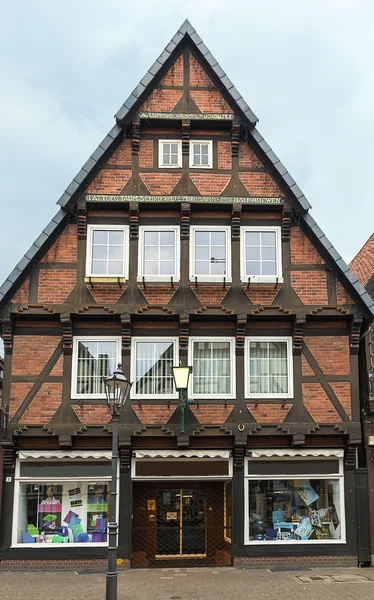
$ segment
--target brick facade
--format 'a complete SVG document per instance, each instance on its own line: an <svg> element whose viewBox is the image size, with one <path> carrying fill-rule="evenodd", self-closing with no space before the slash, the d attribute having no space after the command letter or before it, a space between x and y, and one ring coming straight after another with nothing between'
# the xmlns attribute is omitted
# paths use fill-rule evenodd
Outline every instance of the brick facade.
<svg viewBox="0 0 374 600"><path fill-rule="evenodd" d="M325 375L350 375L350 357L349 340L348 336L322 336L314 337L306 336L304 340Z"/></svg>
<svg viewBox="0 0 374 600"><path fill-rule="evenodd" d="M291 242L290 246L291 256L291 263L300 264L323 264L325 262L316 249L299 227L291 227Z"/></svg>
<svg viewBox="0 0 374 600"><path fill-rule="evenodd" d="M131 175L131 170L125 169L107 169L103 168L88 187L86 191L87 194L120 194L122 190L128 181Z"/></svg>
<svg viewBox="0 0 374 600"><path fill-rule="evenodd" d="M291 283L294 290L296 292L303 304L316 305L328 305L326 273L321 271L293 271L291 274Z"/></svg>
<svg viewBox="0 0 374 600"><path fill-rule="evenodd" d="M38 297L38 302L43 303L63 303L74 288L76 283L76 270L72 269L40 269L39 274Z"/></svg>
<svg viewBox="0 0 374 600"><path fill-rule="evenodd" d="M68 224L65 228L43 258L41 262L75 262L77 259L77 225L73 224Z"/></svg>
<svg viewBox="0 0 374 600"><path fill-rule="evenodd" d="M344 567L348 568L357 566L357 559L356 555L329 555L331 554L312 556L314 555L304 555L298 554L293 556L288 554L285 556L270 556L234 557L232 565L236 568L251 568L255 569L262 568L277 568L318 567Z"/></svg>
<svg viewBox="0 0 374 600"><path fill-rule="evenodd" d="M157 173L141 173L140 176L142 180L152 195L166 195L171 193L173 189L181 178L181 173L166 173L161 171Z"/></svg>
<svg viewBox="0 0 374 600"><path fill-rule="evenodd" d="M282 423L286 417L289 411L293 404L288 403L283 405L269 404L260 404L256 405L250 404L246 404L247 409L248 409L255 420L259 423Z"/></svg>

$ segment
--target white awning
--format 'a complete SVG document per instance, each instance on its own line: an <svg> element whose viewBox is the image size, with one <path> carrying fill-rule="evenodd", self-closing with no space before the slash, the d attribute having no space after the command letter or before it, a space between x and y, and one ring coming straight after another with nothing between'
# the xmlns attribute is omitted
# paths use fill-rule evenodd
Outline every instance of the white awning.
<svg viewBox="0 0 374 600"><path fill-rule="evenodd" d="M278 457L335 457L340 458L344 456L344 450L340 449L271 449L251 450L251 457L254 458L269 457L267 458Z"/></svg>
<svg viewBox="0 0 374 600"><path fill-rule="evenodd" d="M102 459L111 460L111 452L99 451L67 451L57 450L55 451L19 451L18 455L20 460L33 459L66 459L64 458L73 459Z"/></svg>
<svg viewBox="0 0 374 600"><path fill-rule="evenodd" d="M143 450L134 452L134 456L138 459L150 458L154 459L155 458L211 458L230 459L230 450L147 450Z"/></svg>

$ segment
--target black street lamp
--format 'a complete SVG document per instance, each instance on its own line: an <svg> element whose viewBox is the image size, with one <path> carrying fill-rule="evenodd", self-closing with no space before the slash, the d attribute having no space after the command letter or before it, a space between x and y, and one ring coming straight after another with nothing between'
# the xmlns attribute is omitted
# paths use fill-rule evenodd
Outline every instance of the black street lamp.
<svg viewBox="0 0 374 600"><path fill-rule="evenodd" d="M124 375L121 364L120 363L111 376L104 378L104 382L108 405L111 409L112 413L112 469L111 492L111 506L110 521L108 525L109 542L108 547L108 567L106 579L106 600L117 600L117 536L118 532L117 515L117 481L118 459L118 432L120 409L124 407L129 396L132 384Z"/></svg>
<svg viewBox="0 0 374 600"><path fill-rule="evenodd" d="M192 366L173 366L172 369L176 390L179 391L179 398L181 413L181 434L185 434L185 428L184 413L187 403L183 396L183 392L188 389L188 385L189 377L192 371Z"/></svg>

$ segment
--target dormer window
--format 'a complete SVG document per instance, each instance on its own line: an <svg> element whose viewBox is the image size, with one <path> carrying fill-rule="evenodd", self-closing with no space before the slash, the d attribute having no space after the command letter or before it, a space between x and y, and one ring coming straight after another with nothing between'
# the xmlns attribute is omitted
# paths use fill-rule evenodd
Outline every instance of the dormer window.
<svg viewBox="0 0 374 600"><path fill-rule="evenodd" d="M182 146L180 140L159 140L159 168L180 168L182 165Z"/></svg>
<svg viewBox="0 0 374 600"><path fill-rule="evenodd" d="M190 141L190 168L203 168L210 169L213 167L212 154L212 141Z"/></svg>

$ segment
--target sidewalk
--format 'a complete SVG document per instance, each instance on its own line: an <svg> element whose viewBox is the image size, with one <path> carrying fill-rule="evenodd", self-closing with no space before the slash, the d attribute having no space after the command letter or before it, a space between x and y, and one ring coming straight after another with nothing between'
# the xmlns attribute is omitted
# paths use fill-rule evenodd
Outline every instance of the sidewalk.
<svg viewBox="0 0 374 600"><path fill-rule="evenodd" d="M220 568L182 569L173 569L134 570L120 573L118 581L118 600L235 600L252 598L258 600L351 600L356 597L362 600L374 600L374 568L360 569L308 569L288 571L248 570L241 570L230 568ZM49 598L53 600L105 600L105 575L49 572L6 572L0 574L1 600L33 600Z"/></svg>

